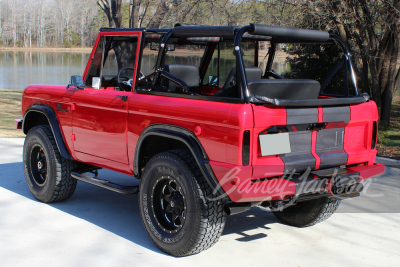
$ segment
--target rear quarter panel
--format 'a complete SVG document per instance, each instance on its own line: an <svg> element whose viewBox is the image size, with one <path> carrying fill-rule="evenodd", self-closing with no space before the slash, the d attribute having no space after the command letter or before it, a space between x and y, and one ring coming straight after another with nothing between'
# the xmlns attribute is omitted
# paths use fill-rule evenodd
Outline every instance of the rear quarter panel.
<svg viewBox="0 0 400 267"><path fill-rule="evenodd" d="M378 111L375 101L369 101L369 102L357 105L350 105L351 114L351 120L347 125L345 129L344 145L344 149L348 155L348 160L347 164L354 164L363 162L367 162L369 165L373 165L375 161L376 153L377 153L376 148L372 149L371 146L372 141L373 123L374 121L378 121L379 118Z"/></svg>
<svg viewBox="0 0 400 267"><path fill-rule="evenodd" d="M233 165L241 165L241 155L240 151L241 143L241 137L244 129L252 130L253 124L253 119L251 106L246 104L238 104L174 97L134 93L134 96L130 98L129 107L128 130L128 150L130 161L130 165L133 166L135 148L140 135L147 126L158 123L168 124L182 127L194 132L195 127L200 126L202 130L200 135L197 136L210 160L212 166L218 163Z"/></svg>

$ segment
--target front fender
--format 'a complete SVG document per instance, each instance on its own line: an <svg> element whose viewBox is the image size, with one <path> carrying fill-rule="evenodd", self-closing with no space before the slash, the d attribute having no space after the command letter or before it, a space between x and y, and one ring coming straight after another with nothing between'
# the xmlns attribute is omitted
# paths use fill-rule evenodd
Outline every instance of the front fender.
<svg viewBox="0 0 400 267"><path fill-rule="evenodd" d="M28 108L24 116L22 128L24 134L27 134L32 127L45 123L42 118L46 118L48 124L49 124L56 142L59 151L62 157L69 159L73 159L66 146L59 124L58 120L53 109L48 106L35 104Z"/></svg>

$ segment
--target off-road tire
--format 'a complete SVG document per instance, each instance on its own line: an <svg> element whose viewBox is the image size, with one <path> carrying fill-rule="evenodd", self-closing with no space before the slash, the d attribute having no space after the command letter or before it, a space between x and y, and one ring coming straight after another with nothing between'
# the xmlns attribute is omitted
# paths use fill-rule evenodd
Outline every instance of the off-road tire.
<svg viewBox="0 0 400 267"><path fill-rule="evenodd" d="M23 153L23 163L26 180L30 190L34 197L40 201L46 203L59 202L67 199L71 197L76 189L77 181L70 176L70 171L77 167L77 162L72 160L66 159L61 156L51 130L49 126L45 125L41 125L31 128L25 139ZM40 153L44 158L42 166L43 168L39 170L38 156ZM45 168L46 175L39 173Z"/></svg>
<svg viewBox="0 0 400 267"><path fill-rule="evenodd" d="M212 190L202 175L195 160L189 152L182 150L174 150L154 155L146 165L141 180L140 187L139 202L142 221L149 235L157 247L168 254L175 256L186 256L198 253L207 249L216 243L221 235L225 225L226 215L223 210L223 201L219 199L213 200ZM166 215L157 208L158 199L163 202L162 197L159 197L158 188L165 181L170 181L177 189L182 196L184 209L181 223L180 227L167 229L168 224L167 220L163 219Z"/></svg>
<svg viewBox="0 0 400 267"><path fill-rule="evenodd" d="M297 203L296 205L290 206L286 208L281 211L272 211L275 216L284 223L292 226L299 227L306 227L314 225L323 221L327 219L336 211L340 204L340 200L334 200L326 197L316 199Z"/></svg>

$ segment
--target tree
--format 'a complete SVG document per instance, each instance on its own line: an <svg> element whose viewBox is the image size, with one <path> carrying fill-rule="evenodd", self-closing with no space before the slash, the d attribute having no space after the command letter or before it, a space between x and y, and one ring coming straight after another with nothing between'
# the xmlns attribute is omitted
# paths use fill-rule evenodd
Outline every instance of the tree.
<svg viewBox="0 0 400 267"><path fill-rule="evenodd" d="M129 23L129 27L132 28L138 28L139 26L139 17L140 5L140 1L138 0L130 0L130 8Z"/></svg>
<svg viewBox="0 0 400 267"><path fill-rule="evenodd" d="M310 15L318 22L321 29L330 31L339 34L343 39L349 43L353 54L356 56L355 64L358 72L361 79L359 83L364 91L370 93L377 104L380 111L380 116L381 122L385 125L390 124L390 113L393 94L399 82L400 76L400 68L396 65L400 54L400 33L398 28L400 23L400 0L380 0L376 1L368 0L333 0L323 1L316 0L303 2L285 1L297 6ZM302 22L309 23L309 19ZM371 76L371 81L367 78Z"/></svg>
<svg viewBox="0 0 400 267"><path fill-rule="evenodd" d="M169 6L167 1L165 0L160 0L157 6L156 12L155 12L150 21L147 25L147 28L159 28L165 16L169 10Z"/></svg>
<svg viewBox="0 0 400 267"><path fill-rule="evenodd" d="M122 0L110 0L110 2L107 0L98 0L97 3L107 16L109 23L109 27L112 27L121 28L122 24L122 9L121 11L122 4Z"/></svg>
<svg viewBox="0 0 400 267"><path fill-rule="evenodd" d="M324 83L338 64L342 62L342 53L341 48L336 44L292 44L288 52L290 56L287 61L290 65L290 71L282 73L282 77L289 79L308 79L317 80L322 86ZM325 86L323 89L323 94L333 94L340 95L344 94L345 82L347 82L349 87L349 81L344 78L346 68L346 64L342 64L330 81ZM353 91L349 90L349 95L354 95Z"/></svg>

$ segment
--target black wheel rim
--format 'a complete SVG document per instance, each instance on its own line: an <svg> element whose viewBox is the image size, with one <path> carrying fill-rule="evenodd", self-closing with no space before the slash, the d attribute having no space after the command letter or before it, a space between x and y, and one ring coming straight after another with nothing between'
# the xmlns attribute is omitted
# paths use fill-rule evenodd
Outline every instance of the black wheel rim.
<svg viewBox="0 0 400 267"><path fill-rule="evenodd" d="M31 170L33 181L39 186L43 186L45 183L47 179L48 169L47 159L43 149L39 146L37 145L33 147L32 147L30 155Z"/></svg>
<svg viewBox="0 0 400 267"><path fill-rule="evenodd" d="M181 187L172 177L168 176L161 176L156 182L153 188L152 197L152 206L154 217L157 223L162 229L164 231L168 233L175 233L179 231L183 226L185 222L186 218L186 205L185 196Z"/></svg>

